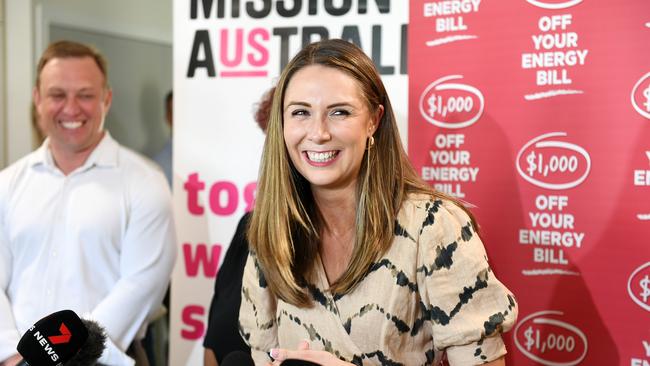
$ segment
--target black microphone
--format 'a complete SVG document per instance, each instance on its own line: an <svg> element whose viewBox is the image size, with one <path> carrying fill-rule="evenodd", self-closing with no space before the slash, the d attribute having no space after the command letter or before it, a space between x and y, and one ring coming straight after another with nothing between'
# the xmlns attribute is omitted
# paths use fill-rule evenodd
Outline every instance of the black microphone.
<svg viewBox="0 0 650 366"><path fill-rule="evenodd" d="M255 366L254 362L250 354L242 351L234 351L229 353L225 356L219 366Z"/></svg>
<svg viewBox="0 0 650 366"><path fill-rule="evenodd" d="M18 343L17 350L24 359L17 365L46 366L90 366L94 365L103 352L106 338L103 328L95 322L87 320L81 320L73 310L62 310L49 315L35 323L22 337Z"/></svg>
<svg viewBox="0 0 650 366"><path fill-rule="evenodd" d="M309 361L300 360L294 359L286 359L288 360L284 360L281 364L281 366L320 366L322 365Z"/></svg>

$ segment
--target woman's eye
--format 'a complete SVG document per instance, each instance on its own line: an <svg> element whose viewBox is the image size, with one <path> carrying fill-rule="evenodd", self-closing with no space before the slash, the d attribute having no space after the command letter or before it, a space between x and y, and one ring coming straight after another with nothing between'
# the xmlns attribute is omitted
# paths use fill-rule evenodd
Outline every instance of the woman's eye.
<svg viewBox="0 0 650 366"><path fill-rule="evenodd" d="M297 109L291 112L292 117L293 116L307 116L309 115L307 111L302 109Z"/></svg>
<svg viewBox="0 0 650 366"><path fill-rule="evenodd" d="M331 116L340 117L346 117L350 115L351 114L349 111L342 109L336 109L338 110L333 110L330 114Z"/></svg>

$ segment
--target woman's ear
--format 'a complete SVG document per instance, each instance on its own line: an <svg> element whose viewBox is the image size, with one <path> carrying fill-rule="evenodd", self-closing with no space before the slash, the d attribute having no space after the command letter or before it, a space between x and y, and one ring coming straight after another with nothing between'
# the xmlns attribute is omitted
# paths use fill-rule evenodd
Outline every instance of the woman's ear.
<svg viewBox="0 0 650 366"><path fill-rule="evenodd" d="M384 114L384 109L383 105L380 104L377 108L373 117L372 124L369 129L370 135L374 134L374 133L377 129L382 118Z"/></svg>

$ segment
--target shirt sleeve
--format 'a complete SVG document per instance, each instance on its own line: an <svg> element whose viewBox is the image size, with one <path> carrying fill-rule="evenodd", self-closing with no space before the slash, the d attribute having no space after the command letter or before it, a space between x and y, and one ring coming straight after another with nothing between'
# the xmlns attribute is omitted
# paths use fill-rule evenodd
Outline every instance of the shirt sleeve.
<svg viewBox="0 0 650 366"><path fill-rule="evenodd" d="M16 347L20 339L20 334L16 326L11 303L7 293L10 284L13 268L13 259L5 223L5 219L6 201L11 190L9 181L11 176L10 167L0 174L0 362L17 353Z"/></svg>
<svg viewBox="0 0 650 366"><path fill-rule="evenodd" d="M7 295L7 291L12 273L12 255L6 239L6 232L4 226L3 217L0 216L0 362L17 353L16 347L20 339L20 334L16 328L10 301Z"/></svg>
<svg viewBox="0 0 650 366"><path fill-rule="evenodd" d="M123 353L146 322L147 317L159 307L168 285L176 254L175 242L176 242L170 195L169 190L161 173L156 172L147 176L141 177L140 188L131 192L129 216L122 240L120 263L120 278L110 292L93 310L90 316L104 326L110 340L107 349L98 362L112 365L126 365L130 364Z"/></svg>
<svg viewBox="0 0 650 366"><path fill-rule="evenodd" d="M513 295L495 276L489 265L485 249L468 216L462 209L453 203L438 201L427 203L425 216L421 229L418 260L418 279L423 302L422 307L426 318L432 323L434 344L437 349L446 351L450 365L478 365L497 359L507 353L500 334L510 329L516 320L517 306Z"/></svg>
<svg viewBox="0 0 650 366"><path fill-rule="evenodd" d="M242 286L242 296L239 319L240 325L240 332L242 337L251 349L251 353L256 365L263 366L272 360L268 354L271 348L278 347L277 328L277 324L275 320L276 306L276 299L267 286L265 279L254 254L250 252L244 271Z"/></svg>

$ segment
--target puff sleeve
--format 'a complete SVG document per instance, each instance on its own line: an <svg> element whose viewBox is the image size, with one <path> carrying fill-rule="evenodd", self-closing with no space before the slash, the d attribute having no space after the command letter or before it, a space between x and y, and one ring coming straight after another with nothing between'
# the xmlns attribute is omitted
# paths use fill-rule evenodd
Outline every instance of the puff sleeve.
<svg viewBox="0 0 650 366"><path fill-rule="evenodd" d="M267 352L272 348L278 348L276 314L276 299L267 286L266 281L257 261L254 253L250 252L245 266L242 283L242 294L239 317L240 331L241 335L244 340L251 348L251 354L256 365L265 365L272 361Z"/></svg>
<svg viewBox="0 0 650 366"><path fill-rule="evenodd" d="M468 216L459 206L449 201L436 200L428 203L419 238L418 269L418 285L421 290L423 312L433 328L434 345L437 349L446 351L450 365L478 365L497 359L507 353L501 337L501 333L511 328L516 320L517 306L513 295L495 276L489 265L485 249Z"/></svg>

